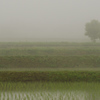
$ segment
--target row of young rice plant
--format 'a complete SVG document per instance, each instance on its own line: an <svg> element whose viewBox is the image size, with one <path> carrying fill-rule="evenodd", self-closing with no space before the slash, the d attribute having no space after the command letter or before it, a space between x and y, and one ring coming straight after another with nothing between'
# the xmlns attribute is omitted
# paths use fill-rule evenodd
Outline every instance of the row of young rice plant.
<svg viewBox="0 0 100 100"><path fill-rule="evenodd" d="M87 42L83 43L71 42L0 42L0 48L7 48L11 47L9 48L22 47L20 48L29 47L41 47L39 46L45 47L49 47L47 46L52 47L50 46L54 47L52 46L56 47L55 46L57 47L66 46L81 46L82 47L86 46L90 47L88 46L95 47L95 46L98 47L100 46L100 43L94 43L90 42L86 43Z"/></svg>
<svg viewBox="0 0 100 100"><path fill-rule="evenodd" d="M94 83L78 82L73 83L69 82L67 83L65 82L36 82L32 83L32 82L25 83L21 82L16 83L4 82L0 82L0 100L100 100L100 83Z"/></svg>
<svg viewBox="0 0 100 100"><path fill-rule="evenodd" d="M14 70L10 71L6 71L2 70L4 71L0 71L0 81L3 82L100 82L100 71L96 71L95 69L95 71L91 70L91 71L80 70L76 71L77 70L69 70L63 71L65 70L60 71L54 70L56 71L47 71L39 70L35 71L37 70L31 71L16 71L18 70L12 71Z"/></svg>
<svg viewBox="0 0 100 100"><path fill-rule="evenodd" d="M0 43L0 68L99 68L100 66L100 43L93 44L89 43L61 43L57 42L59 43Z"/></svg>
<svg viewBox="0 0 100 100"><path fill-rule="evenodd" d="M79 99L84 100L93 100L93 98L90 98L88 94L87 96L87 93L83 92L80 93L80 91L76 92L78 91L71 92L73 91L69 91L65 92L66 91L62 92L57 92L59 91L55 92L46 92L42 91L44 92L32 92L34 93L30 92L32 93L28 92L2 92L1 95L0 100L81 100Z"/></svg>
<svg viewBox="0 0 100 100"><path fill-rule="evenodd" d="M65 56L80 55L82 56L83 55L100 55L100 43L98 44L99 43L94 44L84 43L59 43L61 42L55 43L26 43L22 42L24 43L0 43L0 56L52 56L50 55L54 56L52 55L58 56L62 56L60 55Z"/></svg>
<svg viewBox="0 0 100 100"><path fill-rule="evenodd" d="M99 68L100 66L100 56L0 56L0 68Z"/></svg>
<svg viewBox="0 0 100 100"><path fill-rule="evenodd" d="M80 49L72 48L73 49L65 48L60 48L62 47L56 48L57 47L53 48L46 48L40 47L42 48L37 48L29 49L31 48L27 49L0 49L0 56L83 56L88 55L89 56L93 55L100 56L100 48L98 49L86 49L82 48L84 49Z"/></svg>

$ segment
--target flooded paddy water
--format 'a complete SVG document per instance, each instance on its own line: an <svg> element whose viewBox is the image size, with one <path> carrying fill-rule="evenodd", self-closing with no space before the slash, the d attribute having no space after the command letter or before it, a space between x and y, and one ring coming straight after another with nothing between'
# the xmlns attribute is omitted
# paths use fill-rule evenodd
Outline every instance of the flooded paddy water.
<svg viewBox="0 0 100 100"><path fill-rule="evenodd" d="M1 81L0 86L0 100L100 100L100 83L86 83L82 82L78 83L79 82L71 83L50 83L52 82L46 83L48 82L40 83L35 82L37 83L7 83L3 82L3 84Z"/></svg>
<svg viewBox="0 0 100 100"><path fill-rule="evenodd" d="M87 92L75 91L65 91L67 92L63 91L65 92L59 92L61 91L57 92L59 91L54 92L50 92L45 91L41 92L32 92L34 93L30 92L3 92L2 91L0 100L92 100L92 97L90 96L89 95ZM97 99L97 97L94 98L97 100L99 100L100 98Z"/></svg>

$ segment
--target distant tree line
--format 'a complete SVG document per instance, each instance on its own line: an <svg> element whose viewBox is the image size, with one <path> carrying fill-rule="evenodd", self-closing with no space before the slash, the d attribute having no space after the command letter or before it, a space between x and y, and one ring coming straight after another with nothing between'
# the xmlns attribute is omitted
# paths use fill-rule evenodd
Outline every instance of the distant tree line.
<svg viewBox="0 0 100 100"><path fill-rule="evenodd" d="M89 37L90 37L91 41L96 42L96 39L100 39L100 22L97 20L93 20L90 22L86 23L85 28L85 32L86 30L85 35Z"/></svg>

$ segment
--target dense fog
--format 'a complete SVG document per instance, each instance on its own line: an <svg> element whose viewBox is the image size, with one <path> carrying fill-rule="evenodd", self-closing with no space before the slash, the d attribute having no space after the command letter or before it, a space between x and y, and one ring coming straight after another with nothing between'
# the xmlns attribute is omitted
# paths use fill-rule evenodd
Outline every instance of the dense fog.
<svg viewBox="0 0 100 100"><path fill-rule="evenodd" d="M52 41L56 40L55 41L61 40L59 41L72 41L77 40L82 41L86 41L90 40L89 38L84 35L85 31L85 25L86 23L91 21L91 20L95 19L100 21L100 0L0 0L0 41L32 41L30 40L39 41L44 41L44 40L48 41L52 40Z"/></svg>

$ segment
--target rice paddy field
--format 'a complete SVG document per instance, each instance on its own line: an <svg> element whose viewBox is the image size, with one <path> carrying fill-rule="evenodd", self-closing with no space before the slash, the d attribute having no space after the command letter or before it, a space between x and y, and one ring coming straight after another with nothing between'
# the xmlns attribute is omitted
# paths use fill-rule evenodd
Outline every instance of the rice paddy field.
<svg viewBox="0 0 100 100"><path fill-rule="evenodd" d="M100 100L100 43L78 43L58 42L49 42L45 43L41 42L36 43L26 42L14 42L16 43L10 42L1 42L0 45L0 100Z"/></svg>
<svg viewBox="0 0 100 100"><path fill-rule="evenodd" d="M16 43L17 42L13 43L12 42L6 43L0 43L0 68L99 68L100 64L100 43L72 43L62 42L52 43L54 42L48 43L50 42L45 43L39 42L41 43L26 43L22 42Z"/></svg>
<svg viewBox="0 0 100 100"><path fill-rule="evenodd" d="M5 82L0 82L0 90L3 90L1 91L0 92L0 100L100 100L100 83L94 83L78 82L73 83L67 82L68 83L64 82L58 82L60 83L52 82L39 82L41 83L37 82L35 82L31 83L33 82L23 83L19 82L15 83Z"/></svg>

